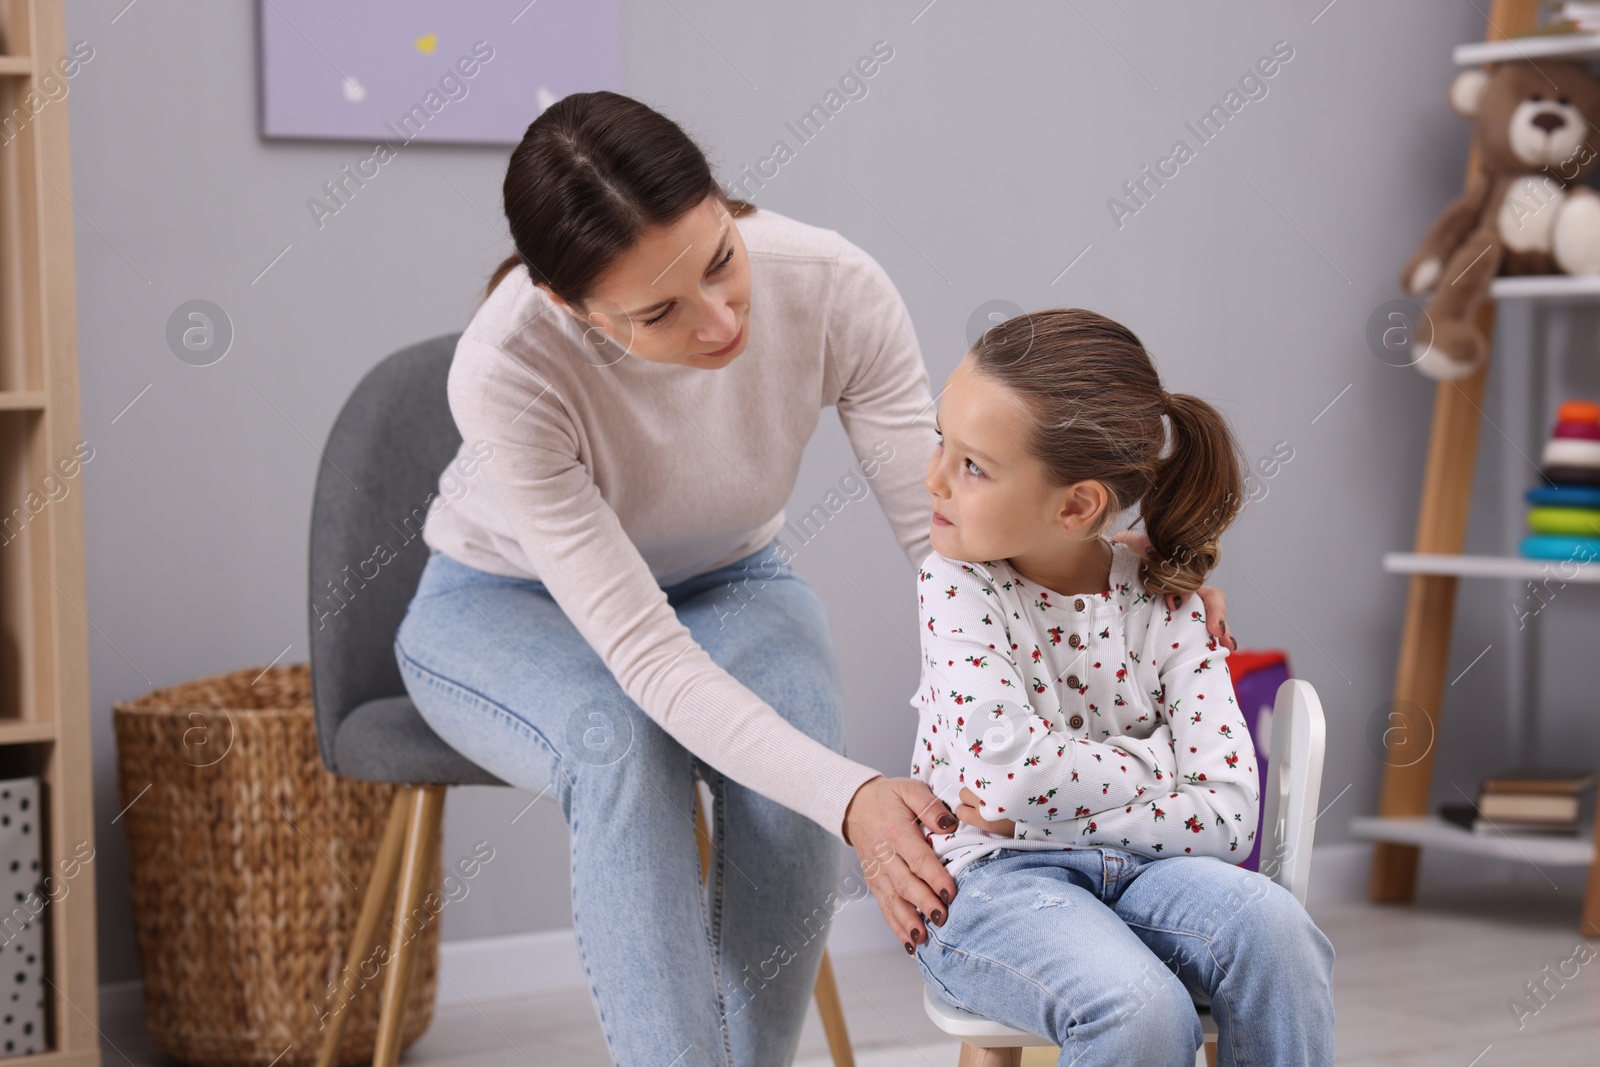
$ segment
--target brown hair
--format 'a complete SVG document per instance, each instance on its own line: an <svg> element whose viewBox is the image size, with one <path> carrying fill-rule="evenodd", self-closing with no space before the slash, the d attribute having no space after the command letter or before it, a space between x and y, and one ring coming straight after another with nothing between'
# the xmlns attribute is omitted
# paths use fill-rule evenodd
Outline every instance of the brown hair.
<svg viewBox="0 0 1600 1067"><path fill-rule="evenodd" d="M518 263L526 263L531 276L567 301L582 306L598 280L649 228L674 222L710 195L717 195L736 218L755 210L755 205L726 196L716 181L704 153L677 123L635 99L610 91L573 93L551 105L532 121L510 157L503 185L503 206L516 252L498 265L485 288L485 298Z"/></svg>
<svg viewBox="0 0 1600 1067"><path fill-rule="evenodd" d="M1104 485L1112 499L1094 526L1098 534L1124 509L1137 503L1157 559L1143 562L1140 579L1156 594L1193 592L1220 560L1219 537L1242 507L1242 458L1238 444L1218 410L1196 396L1166 393L1145 348L1130 329L1104 316L1081 308L1056 308L1016 316L987 330L972 347L975 370L1012 391L1032 417L1027 432L1027 450L1043 465L1054 486L1092 479ZM1163 457L1163 414L1170 418L1173 449Z"/></svg>

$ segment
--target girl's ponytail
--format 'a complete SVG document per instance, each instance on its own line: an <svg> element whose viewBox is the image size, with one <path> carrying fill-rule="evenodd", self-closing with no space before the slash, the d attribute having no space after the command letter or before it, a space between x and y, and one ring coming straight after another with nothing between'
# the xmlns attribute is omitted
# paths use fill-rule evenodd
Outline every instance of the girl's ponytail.
<svg viewBox="0 0 1600 1067"><path fill-rule="evenodd" d="M1139 503L1145 529L1157 558L1144 562L1141 577L1148 589L1159 596L1171 593L1187 594L1198 589L1221 558L1220 535L1235 519L1243 503L1241 465L1238 446L1222 415L1209 403L1188 394L1164 394L1165 412L1171 424L1172 446L1169 455L1156 461L1154 473Z"/></svg>

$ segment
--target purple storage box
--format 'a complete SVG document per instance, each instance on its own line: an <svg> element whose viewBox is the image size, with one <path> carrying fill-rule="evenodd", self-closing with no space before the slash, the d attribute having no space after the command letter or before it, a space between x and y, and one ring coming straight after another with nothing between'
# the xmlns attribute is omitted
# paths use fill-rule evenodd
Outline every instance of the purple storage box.
<svg viewBox="0 0 1600 1067"><path fill-rule="evenodd" d="M1281 650L1266 650L1252 651L1239 650L1232 653L1226 659L1237 700L1256 750L1260 792L1264 806L1274 704L1277 691L1284 681L1291 677L1286 653ZM1248 857L1239 867L1259 872L1259 854L1264 820Z"/></svg>

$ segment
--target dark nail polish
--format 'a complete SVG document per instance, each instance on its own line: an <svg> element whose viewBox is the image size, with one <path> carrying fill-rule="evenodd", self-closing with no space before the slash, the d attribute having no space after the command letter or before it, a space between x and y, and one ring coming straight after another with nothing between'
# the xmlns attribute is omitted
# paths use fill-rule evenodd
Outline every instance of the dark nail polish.
<svg viewBox="0 0 1600 1067"><path fill-rule="evenodd" d="M932 912L930 917L936 925L943 925L944 917L942 911L937 909Z"/></svg>
<svg viewBox="0 0 1600 1067"><path fill-rule="evenodd" d="M941 888L938 892L942 902L948 905L950 901L949 890Z"/></svg>
<svg viewBox="0 0 1600 1067"><path fill-rule="evenodd" d="M913 943L920 944L922 936L920 929L913 929L910 933L910 937Z"/></svg>
<svg viewBox="0 0 1600 1067"><path fill-rule="evenodd" d="M914 955L915 951L911 942L907 941L908 942L903 942L905 949L908 955Z"/></svg>
<svg viewBox="0 0 1600 1067"><path fill-rule="evenodd" d="M953 815L945 814L940 817L938 821L938 825L941 830L950 831L956 828L958 821Z"/></svg>
<svg viewBox="0 0 1600 1067"><path fill-rule="evenodd" d="M1225 620L1221 620L1219 624L1222 632L1225 637L1227 634L1227 625Z"/></svg>

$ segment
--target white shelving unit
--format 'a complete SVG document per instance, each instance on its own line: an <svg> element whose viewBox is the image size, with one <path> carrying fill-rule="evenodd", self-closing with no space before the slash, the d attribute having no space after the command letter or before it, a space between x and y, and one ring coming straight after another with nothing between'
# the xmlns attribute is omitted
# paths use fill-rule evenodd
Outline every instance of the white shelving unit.
<svg viewBox="0 0 1600 1067"><path fill-rule="evenodd" d="M1561 560L1534 559L1518 556L1497 556L1402 553L1388 553L1383 558L1383 570L1393 573L1451 575L1465 577L1535 580L1553 578L1565 582L1600 583L1600 561L1584 563Z"/></svg>
<svg viewBox="0 0 1600 1067"><path fill-rule="evenodd" d="M1516 555L1475 555L1464 552L1479 427L1485 421L1487 365L1463 379L1439 383L1436 391L1414 550L1383 555L1384 571L1409 576L1408 602L1399 644L1394 699L1426 715L1433 730L1442 731L1457 581L1464 578L1518 582L1542 604L1537 589L1552 582L1600 584L1600 561L1530 559ZM1376 842L1367 895L1374 901L1399 902L1413 899L1421 849L1439 848L1520 863L1588 867L1589 876L1580 928L1587 937L1600 932L1600 847L1592 821L1577 835L1476 833L1429 812L1435 744L1422 757L1412 761L1386 762L1378 815L1357 817L1348 822L1352 835ZM1528 420L1536 409L1539 423L1548 417L1549 399L1541 393L1544 312L1551 307L1600 301L1600 276L1496 277L1476 315L1476 327L1493 338L1498 301L1530 302L1537 340L1527 353L1515 353L1514 387L1499 398L1509 403L1525 384L1529 395L1511 420L1501 420L1513 433L1535 435L1541 430ZM1486 18L1489 41L1455 47L1453 59L1462 66L1532 59L1573 59L1600 63L1600 33L1504 37L1538 25L1538 0L1491 0ZM1514 696L1506 702L1506 736L1500 752L1516 763L1516 749L1534 744L1541 698L1538 658L1539 611L1529 608L1522 635L1506 648ZM1477 142L1469 150L1467 182L1482 174ZM1520 537L1508 511L1506 535ZM1584 764L1588 754L1573 753L1575 764Z"/></svg>
<svg viewBox="0 0 1600 1067"><path fill-rule="evenodd" d="M1600 59L1600 33L1541 35L1519 37L1501 41L1462 44L1453 48L1453 60L1457 65L1468 66L1525 59L1553 59L1557 58Z"/></svg>
<svg viewBox="0 0 1600 1067"><path fill-rule="evenodd" d="M1542 834L1478 833L1435 815L1401 817L1362 816L1352 819L1348 825L1352 833L1360 837L1472 853L1493 858L1544 865L1586 867L1594 862L1593 824L1584 824L1576 837Z"/></svg>
<svg viewBox="0 0 1600 1067"><path fill-rule="evenodd" d="M1600 300L1600 275L1523 275L1498 277L1491 284L1489 298L1497 300L1538 300L1550 303L1580 303Z"/></svg>

